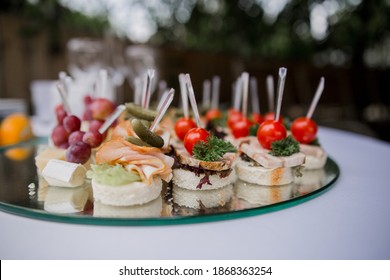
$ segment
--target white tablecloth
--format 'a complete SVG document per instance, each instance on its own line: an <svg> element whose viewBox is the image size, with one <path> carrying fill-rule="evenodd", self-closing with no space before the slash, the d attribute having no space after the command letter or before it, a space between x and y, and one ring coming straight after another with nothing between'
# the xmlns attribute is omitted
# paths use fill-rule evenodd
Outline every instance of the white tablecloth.
<svg viewBox="0 0 390 280"><path fill-rule="evenodd" d="M330 190L315 198L304 203L283 210L246 218L215 222L187 225L135 227L92 226L50 222L21 217L0 212L0 259L390 259L390 167L390 144L359 135L321 127L319 136L322 144L332 158L340 165L341 176Z"/></svg>

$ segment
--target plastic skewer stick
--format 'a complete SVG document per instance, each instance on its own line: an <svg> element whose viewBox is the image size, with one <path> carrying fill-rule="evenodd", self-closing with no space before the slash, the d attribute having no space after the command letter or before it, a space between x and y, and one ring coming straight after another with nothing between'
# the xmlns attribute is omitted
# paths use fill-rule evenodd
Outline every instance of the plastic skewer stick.
<svg viewBox="0 0 390 280"><path fill-rule="evenodd" d="M210 107L211 86L210 80L205 79L203 83L202 101L202 106L207 108Z"/></svg>
<svg viewBox="0 0 390 280"><path fill-rule="evenodd" d="M106 120L103 124L98 130L99 133L104 134L106 131L112 124L126 109L125 105L122 104L122 105L117 106L117 107Z"/></svg>
<svg viewBox="0 0 390 280"><path fill-rule="evenodd" d="M241 78L242 76L242 95L243 99L242 106L242 113L245 118L247 116L248 102L248 93L249 79L249 75L247 72L243 72Z"/></svg>
<svg viewBox="0 0 390 280"><path fill-rule="evenodd" d="M184 117L187 118L189 117L188 106L188 97L186 85L185 74L181 73L182 74L179 74L180 94L181 93L182 106Z"/></svg>
<svg viewBox="0 0 390 280"><path fill-rule="evenodd" d="M250 92L251 96L252 112L255 113L260 114L260 109L258 91L257 80L255 77L251 77L250 80Z"/></svg>
<svg viewBox="0 0 390 280"><path fill-rule="evenodd" d="M162 100L164 100L162 105L158 112L157 111L157 115L149 129L149 130L153 132L157 127L168 108L172 101L173 101L175 90L172 88L171 88L168 93L165 99Z"/></svg>
<svg viewBox="0 0 390 280"><path fill-rule="evenodd" d="M151 94L152 83L153 81L155 70L153 69L148 69L147 71L146 82L142 98L142 106L144 109L148 109L149 107L150 98Z"/></svg>
<svg viewBox="0 0 390 280"><path fill-rule="evenodd" d="M60 94L63 104L65 110L68 115L71 115L71 111L70 106L67 99L67 93L63 84L61 82L57 84L57 88Z"/></svg>
<svg viewBox="0 0 390 280"><path fill-rule="evenodd" d="M194 113L196 123L197 127L201 127L200 118L196 100L194 90L192 84L191 79L189 74L186 74L186 83L189 96L192 109L192 110Z"/></svg>
<svg viewBox="0 0 390 280"><path fill-rule="evenodd" d="M311 119L316 107L324 89L324 85L325 81L324 77L321 77L315 94L309 109L307 114L306 117L310 119Z"/></svg>
<svg viewBox="0 0 390 280"><path fill-rule="evenodd" d="M99 86L99 97L105 98L107 95L106 93L107 89L107 85L108 73L106 69L100 69L99 74L100 81Z"/></svg>
<svg viewBox="0 0 390 280"><path fill-rule="evenodd" d="M214 76L212 80L212 102L211 107L214 109L218 109L219 107L219 102L220 84L220 77L218 76Z"/></svg>
<svg viewBox="0 0 390 280"><path fill-rule="evenodd" d="M142 78L140 77L136 77L134 80L134 103L138 105L141 105L142 87Z"/></svg>
<svg viewBox="0 0 390 280"><path fill-rule="evenodd" d="M70 92L70 88L73 80L72 79L70 76L66 76L65 79L65 83L64 83L66 91L66 92Z"/></svg>
<svg viewBox="0 0 390 280"><path fill-rule="evenodd" d="M241 110L240 109L241 102L242 96L242 80L240 76L235 83L234 101L233 108L237 111Z"/></svg>
<svg viewBox="0 0 390 280"><path fill-rule="evenodd" d="M274 107L275 100L274 93L274 80L272 76L273 75L268 75L266 79L267 90L268 102L268 111L270 112L274 112L275 108Z"/></svg>
<svg viewBox="0 0 390 280"><path fill-rule="evenodd" d="M68 93L69 92L69 88L71 79L71 77L70 77L65 73L67 72L61 71L58 76L60 81L64 86L65 87L65 91Z"/></svg>
<svg viewBox="0 0 390 280"><path fill-rule="evenodd" d="M283 96L285 81L287 72L287 68L282 67L278 69L280 70L279 71L278 88L277 86L278 92L276 112L274 118L275 121L279 121L281 109L281 107Z"/></svg>
<svg viewBox="0 0 390 280"><path fill-rule="evenodd" d="M59 72L58 76L61 83L65 85L66 85L66 79L67 75L66 72L62 71L60 72Z"/></svg>
<svg viewBox="0 0 390 280"><path fill-rule="evenodd" d="M169 90L167 88L164 93L163 93L161 98L160 99L160 100L156 109L157 111L160 110L160 109L162 106L164 102L163 102L168 94L169 94Z"/></svg>
<svg viewBox="0 0 390 280"><path fill-rule="evenodd" d="M167 82L165 80L161 80L160 82L159 80L158 87L158 100L162 100L160 99L164 96L163 95L167 90Z"/></svg>

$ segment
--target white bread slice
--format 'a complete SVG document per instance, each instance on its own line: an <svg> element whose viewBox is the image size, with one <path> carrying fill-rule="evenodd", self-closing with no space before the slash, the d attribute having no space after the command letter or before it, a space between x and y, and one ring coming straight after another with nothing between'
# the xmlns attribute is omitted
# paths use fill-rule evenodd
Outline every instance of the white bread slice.
<svg viewBox="0 0 390 280"><path fill-rule="evenodd" d="M116 186L105 185L98 183L94 180L92 180L92 184L94 200L100 202L104 204L118 206L123 206L140 205L146 203L155 199L161 194L162 186L162 182L161 178L157 177L153 180L151 185L149 186L142 182L135 182L128 184Z"/></svg>
<svg viewBox="0 0 390 280"><path fill-rule="evenodd" d="M284 201L289 200L292 196L292 192L294 185L293 183L285 185L277 186L265 186L248 183L241 180L238 180L235 185L236 187L236 194L237 198L242 199L249 203L253 205L253 207L263 205L267 205Z"/></svg>
<svg viewBox="0 0 390 280"><path fill-rule="evenodd" d="M96 217L122 218L140 218L157 217L161 217L162 205L162 199L161 195L153 200L147 203L141 205L125 206L119 206L107 205L102 203L96 200L94 204L93 216Z"/></svg>
<svg viewBox="0 0 390 280"><path fill-rule="evenodd" d="M202 207L210 208L221 207L225 206L231 199L234 193L232 184L231 184L222 188L212 190L196 191L186 189L173 185L172 192L173 198L173 202L180 206L188 207L195 209L199 209Z"/></svg>
<svg viewBox="0 0 390 280"><path fill-rule="evenodd" d="M300 151L306 155L306 159L304 164L302 165L308 170L320 169L325 166L327 159L327 155L323 148L317 146L302 144L300 144Z"/></svg>
<svg viewBox="0 0 390 280"><path fill-rule="evenodd" d="M236 172L239 179L253 184L269 186L276 185L283 185L288 184L292 182L294 178L292 168L288 167L269 168L265 168L261 166L254 166L253 163L242 160L239 160L236 165Z"/></svg>
<svg viewBox="0 0 390 280"><path fill-rule="evenodd" d="M218 189L226 186L233 183L236 179L236 175L233 169L229 175L223 178L222 178L217 174L209 175L209 180L211 185L207 184L203 184L201 189L197 189L197 186L202 178L204 178L205 174L201 174L198 177L194 172L182 169L183 168L173 169L173 183L179 187L187 189L196 191L203 190L209 190Z"/></svg>
<svg viewBox="0 0 390 280"><path fill-rule="evenodd" d="M247 137L246 140L241 141L240 145L239 150L261 165L266 168L289 167L294 167L303 164L305 161L305 154L301 152L295 153L290 156L281 156L279 157L269 154L270 150L264 149L258 142L256 137Z"/></svg>

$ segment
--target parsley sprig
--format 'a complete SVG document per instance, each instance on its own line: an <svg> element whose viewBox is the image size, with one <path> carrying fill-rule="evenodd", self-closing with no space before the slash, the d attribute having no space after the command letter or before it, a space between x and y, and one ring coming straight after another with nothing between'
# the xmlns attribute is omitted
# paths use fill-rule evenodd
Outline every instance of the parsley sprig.
<svg viewBox="0 0 390 280"><path fill-rule="evenodd" d="M270 154L274 156L289 156L300 151L299 146L299 144L291 135L283 139L276 141L271 144L271 149Z"/></svg>
<svg viewBox="0 0 390 280"><path fill-rule="evenodd" d="M216 161L221 159L225 153L230 152L236 152L235 148L230 142L220 139L213 135L212 135L207 138L206 142L200 141L196 143L193 149L193 156L197 159L205 161Z"/></svg>

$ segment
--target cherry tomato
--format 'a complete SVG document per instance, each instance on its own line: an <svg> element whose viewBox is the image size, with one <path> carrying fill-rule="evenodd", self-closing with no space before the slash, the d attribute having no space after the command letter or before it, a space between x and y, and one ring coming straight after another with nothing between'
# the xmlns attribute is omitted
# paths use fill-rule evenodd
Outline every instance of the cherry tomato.
<svg viewBox="0 0 390 280"><path fill-rule="evenodd" d="M232 128L233 124L244 118L241 112L238 111L234 109L233 109L229 111L228 116L228 124L227 124L229 128Z"/></svg>
<svg viewBox="0 0 390 280"><path fill-rule="evenodd" d="M252 113L251 117L253 121L254 122L260 124L263 122L263 118L262 118L261 114L257 113Z"/></svg>
<svg viewBox="0 0 390 280"><path fill-rule="evenodd" d="M233 123L231 128L233 136L236 138L245 137L249 135L249 129L252 124L247 118L241 118L241 119L234 123Z"/></svg>
<svg viewBox="0 0 390 280"><path fill-rule="evenodd" d="M188 131L184 138L184 145L187 151L192 155L192 151L194 146L197 142L202 141L206 142L210 134L205 129L196 127L198 128L193 128Z"/></svg>
<svg viewBox="0 0 390 280"><path fill-rule="evenodd" d="M301 143L306 144L313 142L316 138L317 130L317 126L315 122L309 118L304 117L300 117L293 121L292 125L291 126L291 132L293 136L297 141Z"/></svg>
<svg viewBox="0 0 390 280"><path fill-rule="evenodd" d="M273 112L269 112L265 114L263 120L263 121L268 120L274 120L275 116L275 113ZM283 118L280 114L279 120L282 124L283 122Z"/></svg>
<svg viewBox="0 0 390 280"><path fill-rule="evenodd" d="M175 127L175 132L179 139L183 141L184 138L186 134L190 129L195 128L197 127L195 123L192 119L183 117L176 122Z"/></svg>
<svg viewBox="0 0 390 280"><path fill-rule="evenodd" d="M265 120L260 126L257 132L257 137L260 144L266 149L271 149L271 144L275 141L277 141L283 139L287 136L287 133L285 128L280 121L269 120Z"/></svg>
<svg viewBox="0 0 390 280"><path fill-rule="evenodd" d="M209 121L217 118L221 118L222 114L220 110L216 109L210 109L206 114L206 119Z"/></svg>

